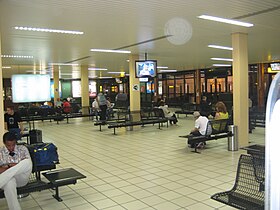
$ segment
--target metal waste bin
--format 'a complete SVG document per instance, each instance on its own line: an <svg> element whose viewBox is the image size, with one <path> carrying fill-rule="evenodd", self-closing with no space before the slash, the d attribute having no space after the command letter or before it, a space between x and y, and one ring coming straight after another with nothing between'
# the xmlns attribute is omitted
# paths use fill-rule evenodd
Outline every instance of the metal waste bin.
<svg viewBox="0 0 280 210"><path fill-rule="evenodd" d="M133 116L131 114L127 114L125 118L127 118L125 119L132 122L133 120ZM128 131L133 131L133 126L127 126L126 129Z"/></svg>
<svg viewBox="0 0 280 210"><path fill-rule="evenodd" d="M229 124L228 129L232 134L232 135L228 137L228 151L238 151L238 136L237 134L238 130L236 125L230 125Z"/></svg>

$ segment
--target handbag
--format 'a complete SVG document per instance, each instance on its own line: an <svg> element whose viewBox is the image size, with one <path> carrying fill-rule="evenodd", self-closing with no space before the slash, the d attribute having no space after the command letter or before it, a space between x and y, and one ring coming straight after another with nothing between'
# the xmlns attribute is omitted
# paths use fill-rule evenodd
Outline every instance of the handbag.
<svg viewBox="0 0 280 210"><path fill-rule="evenodd" d="M52 143L41 143L37 144L33 144L28 146L29 151L34 164L36 165L34 166L46 166L53 165L59 163L59 158L57 150L57 147Z"/></svg>

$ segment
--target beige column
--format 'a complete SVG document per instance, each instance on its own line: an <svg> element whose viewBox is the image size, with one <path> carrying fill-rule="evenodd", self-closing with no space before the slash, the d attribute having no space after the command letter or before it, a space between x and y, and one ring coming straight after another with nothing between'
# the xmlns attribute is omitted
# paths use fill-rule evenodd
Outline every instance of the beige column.
<svg viewBox="0 0 280 210"><path fill-rule="evenodd" d="M1 138L0 142L0 146L4 145L3 144L2 141L2 137L5 131L4 130L4 113L3 96L3 85L2 68L2 62L1 51L2 53L1 48L1 32L0 35L0 94L1 92L0 97L0 138Z"/></svg>
<svg viewBox="0 0 280 210"><path fill-rule="evenodd" d="M59 66L53 66L53 73L54 89L54 105L56 104L57 100L58 97L59 99Z"/></svg>
<svg viewBox="0 0 280 210"><path fill-rule="evenodd" d="M84 65L82 66L81 67L81 99L82 113L84 114L88 114L89 98L89 83L88 70L88 66Z"/></svg>
<svg viewBox="0 0 280 210"><path fill-rule="evenodd" d="M238 128L238 136L239 147L248 146L248 122L249 118L248 101L248 59L247 38L247 34L243 33L232 33L232 43L233 51L232 55L233 61L233 103L234 123Z"/></svg>
<svg viewBox="0 0 280 210"><path fill-rule="evenodd" d="M195 90L196 104L200 104L201 98L201 74L199 69L198 68L195 72Z"/></svg>
<svg viewBox="0 0 280 210"><path fill-rule="evenodd" d="M265 106L265 99L264 101L265 95L265 79L264 79L265 77L264 72L265 72L264 68L264 64L262 63L263 64L258 64L257 74L258 80L258 86L257 84L258 90L258 109L264 108Z"/></svg>
<svg viewBox="0 0 280 210"><path fill-rule="evenodd" d="M140 84L139 79L135 77L135 60L139 59L139 56L137 55L130 55L129 58L129 74L130 92L130 109L133 120L133 121L137 121L140 120L140 108L141 110L140 103Z"/></svg>

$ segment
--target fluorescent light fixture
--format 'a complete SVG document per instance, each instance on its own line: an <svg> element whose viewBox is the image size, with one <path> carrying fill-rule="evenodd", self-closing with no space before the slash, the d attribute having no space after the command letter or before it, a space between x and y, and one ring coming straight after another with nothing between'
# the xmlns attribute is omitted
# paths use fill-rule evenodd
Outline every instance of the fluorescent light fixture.
<svg viewBox="0 0 280 210"><path fill-rule="evenodd" d="M106 72L109 74L121 74L126 72Z"/></svg>
<svg viewBox="0 0 280 210"><path fill-rule="evenodd" d="M33 56L23 55L1 55L1 57L6 58L33 58Z"/></svg>
<svg viewBox="0 0 280 210"><path fill-rule="evenodd" d="M29 31L42 32L59 33L67 34L71 34L80 35L84 34L84 32L78 31L67 30L51 29L41 28L25 27L21 26L18 26L14 27L14 29L19 30Z"/></svg>
<svg viewBox="0 0 280 210"><path fill-rule="evenodd" d="M209 20L215 21L218 22L226 23L236 25L247 27L250 27L255 26L253 24L245 22L229 19L212 16L206 15L201 15L197 17L199 18Z"/></svg>
<svg viewBox="0 0 280 210"><path fill-rule="evenodd" d="M208 45L208 47L213 48L219 49L230 50L234 50L232 49L234 48L225 46L213 45Z"/></svg>
<svg viewBox="0 0 280 210"><path fill-rule="evenodd" d="M88 70L93 71L98 71L96 70L105 71L109 69L104 68L99 68L91 67L89 68L88 69Z"/></svg>
<svg viewBox="0 0 280 210"><path fill-rule="evenodd" d="M103 76L105 77L98 77L101 79L109 79L114 77L107 77Z"/></svg>
<svg viewBox="0 0 280 210"><path fill-rule="evenodd" d="M54 65L63 66L78 66L79 64L65 63L49 63L49 65L53 65L54 67Z"/></svg>
<svg viewBox="0 0 280 210"><path fill-rule="evenodd" d="M220 67L231 67L233 65L229 64L214 64L211 66Z"/></svg>
<svg viewBox="0 0 280 210"><path fill-rule="evenodd" d="M226 61L231 61L232 63L233 59L227 58L211 58L211 60L215 60Z"/></svg>
<svg viewBox="0 0 280 210"><path fill-rule="evenodd" d="M125 76L129 76L131 74L125 74Z"/></svg>
<svg viewBox="0 0 280 210"><path fill-rule="evenodd" d="M167 69L169 67L165 66L157 66L157 69Z"/></svg>
<svg viewBox="0 0 280 210"><path fill-rule="evenodd" d="M60 75L68 76L72 76L74 74L72 73L60 73Z"/></svg>
<svg viewBox="0 0 280 210"><path fill-rule="evenodd" d="M11 69L11 66L2 66L2 69Z"/></svg>
<svg viewBox="0 0 280 210"><path fill-rule="evenodd" d="M31 73L40 73L44 74L45 73L49 73L49 71L43 70L26 70L26 72Z"/></svg>
<svg viewBox="0 0 280 210"><path fill-rule="evenodd" d="M131 51L121 50L115 50L101 49L92 49L89 51L96 52L103 52L118 53L127 53L127 54L131 53Z"/></svg>
<svg viewBox="0 0 280 210"><path fill-rule="evenodd" d="M177 70L169 69L165 69L167 70L159 70L159 72L177 72Z"/></svg>

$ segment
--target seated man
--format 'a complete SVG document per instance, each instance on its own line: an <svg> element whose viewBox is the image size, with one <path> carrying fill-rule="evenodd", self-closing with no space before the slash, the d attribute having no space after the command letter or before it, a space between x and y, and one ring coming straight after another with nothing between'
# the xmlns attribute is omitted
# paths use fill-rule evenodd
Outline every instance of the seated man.
<svg viewBox="0 0 280 210"><path fill-rule="evenodd" d="M4 126L6 131L7 129L9 132L13 132L16 136L16 139L19 140L21 139L21 135L22 135L24 131L21 117L18 112L15 112L13 106L8 106L7 109L7 114L6 112L4 116L5 122Z"/></svg>
<svg viewBox="0 0 280 210"><path fill-rule="evenodd" d="M8 132L3 135L3 140L4 146L0 150L0 188L4 190L4 193L10 210L20 210L21 208L17 198L17 187L23 186L27 184L32 170L32 162L28 150L25 146L21 145L16 145L16 137L12 132Z"/></svg>
<svg viewBox="0 0 280 210"><path fill-rule="evenodd" d="M207 117L203 116L202 117L198 111L195 111L193 114L195 120L195 124L194 128L190 133L190 135L198 136L203 135L207 134L206 133L208 122L209 121ZM200 147L204 147L205 146L205 142L200 142L199 145ZM193 148L197 145L191 145L192 149Z"/></svg>
<svg viewBox="0 0 280 210"><path fill-rule="evenodd" d="M207 117L211 114L212 110L212 106L210 101L209 103L207 100L207 97L205 96L203 96L199 107L201 116L203 116Z"/></svg>

